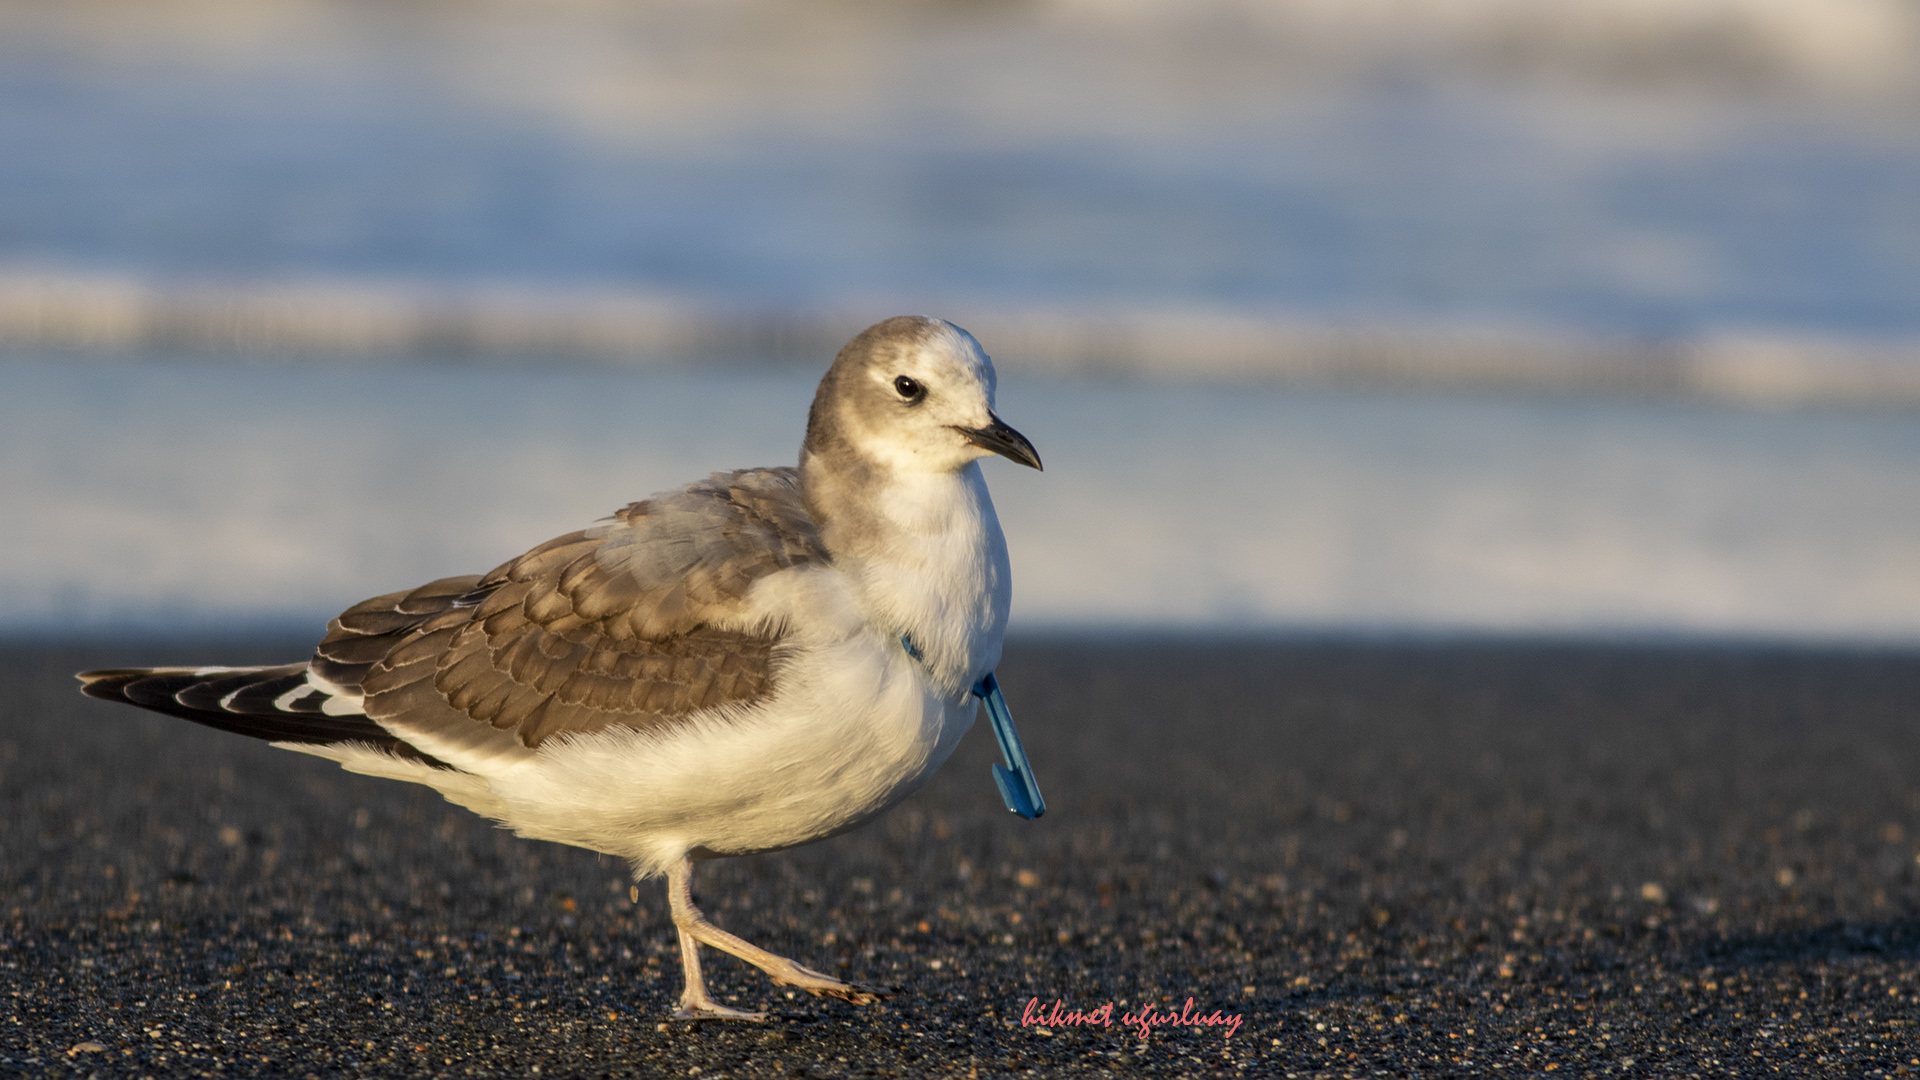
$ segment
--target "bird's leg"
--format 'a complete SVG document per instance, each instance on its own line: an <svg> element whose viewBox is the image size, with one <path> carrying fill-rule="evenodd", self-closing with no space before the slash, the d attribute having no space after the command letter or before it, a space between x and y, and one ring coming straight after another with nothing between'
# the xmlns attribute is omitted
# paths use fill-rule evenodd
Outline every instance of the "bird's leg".
<svg viewBox="0 0 1920 1080"><path fill-rule="evenodd" d="M683 964L684 986L679 1005L671 1018L684 1020L717 1019L763 1021L767 1018L767 1013L738 1010L719 1005L711 1000L705 987L697 951L698 943L689 931L683 928L678 930L678 938Z"/></svg>
<svg viewBox="0 0 1920 1080"><path fill-rule="evenodd" d="M809 993L863 1005L876 1002L884 996L881 992L843 982L760 948L711 924L691 901L691 861L684 858L667 873L671 916L679 933L688 986L676 1017L689 1018L718 1014L738 1018L760 1018L760 1014L743 1014L711 1004L701 983L695 949L700 942L738 957L767 973L775 984L793 986Z"/></svg>
<svg viewBox="0 0 1920 1080"><path fill-rule="evenodd" d="M705 921L691 901L690 881L691 861L683 858L668 873L668 887L671 915L676 928L683 967L684 985L678 1008L672 1015L673 1020L719 1019L764 1021L768 1014L733 1009L715 1003L708 995L702 974L694 925Z"/></svg>

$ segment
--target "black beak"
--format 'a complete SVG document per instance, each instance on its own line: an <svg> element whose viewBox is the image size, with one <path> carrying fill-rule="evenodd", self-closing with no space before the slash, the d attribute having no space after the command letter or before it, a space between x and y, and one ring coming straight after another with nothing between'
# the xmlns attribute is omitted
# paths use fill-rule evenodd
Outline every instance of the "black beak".
<svg viewBox="0 0 1920 1080"><path fill-rule="evenodd" d="M973 444L1021 464L1043 471L1041 460L1036 450L1026 437L1004 423L995 415L989 413L991 424L982 428L953 428Z"/></svg>

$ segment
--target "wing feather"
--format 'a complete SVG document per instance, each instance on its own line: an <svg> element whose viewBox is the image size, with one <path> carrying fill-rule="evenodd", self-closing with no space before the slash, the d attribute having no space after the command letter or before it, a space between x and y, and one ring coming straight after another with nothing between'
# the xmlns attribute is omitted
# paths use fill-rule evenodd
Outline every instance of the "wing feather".
<svg viewBox="0 0 1920 1080"><path fill-rule="evenodd" d="M624 508L607 524L556 538L478 578L456 578L366 601L336 619L314 662L353 679L369 715L395 731L428 728L448 733L461 722L511 732L529 749L552 737L620 725L646 730L726 705L750 704L772 690L782 630L729 628L727 620L743 612L753 583L779 570L829 561L789 468L728 473Z"/></svg>
<svg viewBox="0 0 1920 1080"><path fill-rule="evenodd" d="M309 663L252 669L131 669L85 673L85 692L262 738L298 744L360 743L444 769L523 757L546 739L622 726L646 731L759 700L774 690L785 627L748 624L745 615L751 587L770 573L831 561L801 498L795 469L727 472L622 509L607 523L550 540L483 576L452 577L359 602L333 619Z"/></svg>

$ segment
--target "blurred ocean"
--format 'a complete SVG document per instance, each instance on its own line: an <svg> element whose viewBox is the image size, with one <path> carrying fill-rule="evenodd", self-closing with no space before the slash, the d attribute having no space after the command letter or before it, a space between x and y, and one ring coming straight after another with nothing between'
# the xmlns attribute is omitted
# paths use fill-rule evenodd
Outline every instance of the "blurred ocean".
<svg viewBox="0 0 1920 1080"><path fill-rule="evenodd" d="M763 0L360 2L349 0L0 0L0 630L63 631L312 618L428 576L484 570L530 544L713 468L791 461L812 381L849 332L901 310L947 315L977 331L1002 366L1004 414L1042 447L1049 473L992 470L1016 559L1019 624L1690 633L1913 640L1920 626L1920 8L1897 0L1047 0L788 4Z"/></svg>
<svg viewBox="0 0 1920 1080"><path fill-rule="evenodd" d="M1043 475L994 460L985 465L1015 559L1017 627L1659 633L1868 640L1920 638L1920 428L1906 412L1744 409L1677 401L1351 393L1034 377L1004 376L999 411L1035 441L1048 465ZM323 620L361 598L452 574L483 572L532 545L712 470L795 461L814 374L760 370L620 372L396 366L261 367L34 359L0 364L0 625L8 631L83 631Z"/></svg>

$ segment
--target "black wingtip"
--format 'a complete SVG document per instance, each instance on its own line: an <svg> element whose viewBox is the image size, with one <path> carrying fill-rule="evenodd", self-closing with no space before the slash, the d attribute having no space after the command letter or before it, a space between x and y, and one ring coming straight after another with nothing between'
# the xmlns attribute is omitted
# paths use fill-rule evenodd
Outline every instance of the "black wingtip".
<svg viewBox="0 0 1920 1080"><path fill-rule="evenodd" d="M127 684L149 673L139 669L105 669L76 673L75 678L81 681L80 692L87 696L103 700L129 702L123 690Z"/></svg>
<svg viewBox="0 0 1920 1080"><path fill-rule="evenodd" d="M441 770L453 767L399 739L362 714L331 715L318 710L280 707L277 699L305 677L304 663L265 668L199 668L106 669L77 673L81 692L89 697L135 706L221 730L267 741L306 744L357 743Z"/></svg>

